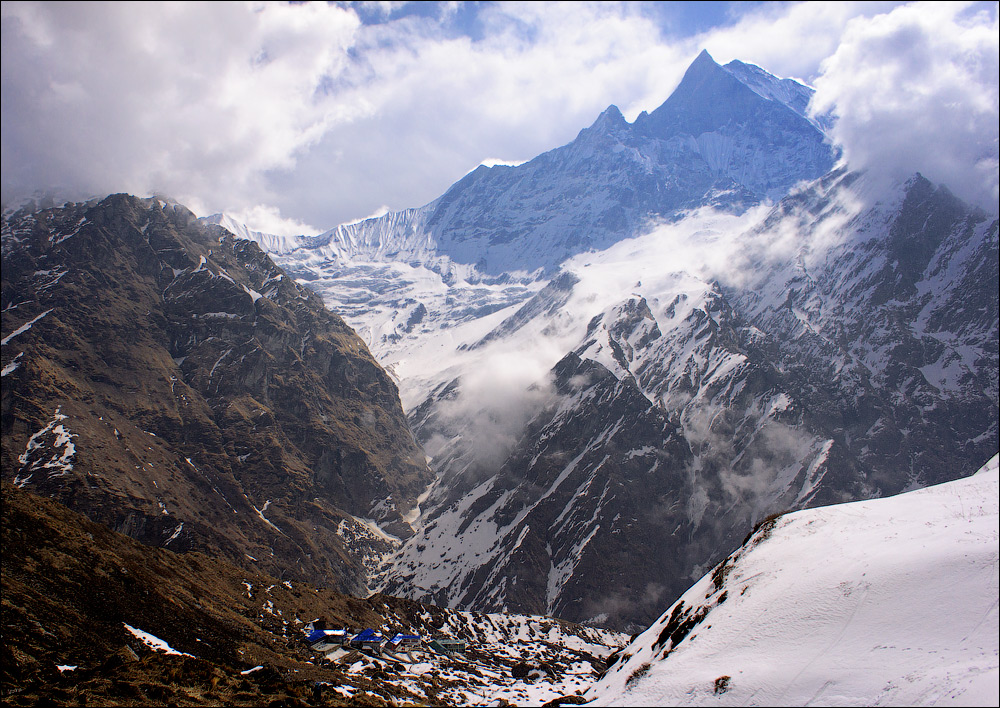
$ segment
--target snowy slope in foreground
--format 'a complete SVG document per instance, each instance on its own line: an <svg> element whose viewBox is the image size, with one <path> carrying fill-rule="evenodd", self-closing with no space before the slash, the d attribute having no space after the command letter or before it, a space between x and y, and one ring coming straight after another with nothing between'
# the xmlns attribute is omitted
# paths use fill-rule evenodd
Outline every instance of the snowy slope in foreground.
<svg viewBox="0 0 1000 708"><path fill-rule="evenodd" d="M585 694L596 705L998 705L1000 669L998 631L998 456L974 476L893 497L799 511L760 526L742 547L703 578L627 648L605 676Z"/></svg>

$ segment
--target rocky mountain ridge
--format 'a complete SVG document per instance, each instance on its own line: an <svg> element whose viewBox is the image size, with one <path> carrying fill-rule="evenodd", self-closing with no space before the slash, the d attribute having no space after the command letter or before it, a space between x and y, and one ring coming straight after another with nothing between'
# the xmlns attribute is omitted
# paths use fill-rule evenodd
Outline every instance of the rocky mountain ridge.
<svg viewBox="0 0 1000 708"><path fill-rule="evenodd" d="M864 208L857 176L841 170L786 199L758 224L737 236L727 280L658 271L656 260L677 244L654 235L566 265L568 271L529 301L483 339L498 345L546 341L569 317L588 326L553 370L548 391L501 462L484 467L475 442L476 423L447 414L463 396L461 375L409 413L442 478L422 506L422 525L394 558L384 588L448 605L515 608L625 627L641 626L657 599L677 595L768 513L894 494L951 478L957 458L969 469L996 451L997 436L997 222L917 176L887 202ZM893 254L900 241L931 243L916 274ZM632 293L610 294L603 305L591 299L604 279L613 276ZM614 276L625 250L637 258L631 269ZM569 378L589 392L570 392L564 370L589 372ZM635 427L651 416L662 421L647 434ZM525 590L526 578L547 579ZM794 248L782 240L794 233Z"/></svg>
<svg viewBox="0 0 1000 708"><path fill-rule="evenodd" d="M408 431L395 386L351 329L313 294L288 278L255 243L234 238L227 230L201 225L187 209L161 200L114 195L103 200L3 215L3 478L49 496L148 545L210 552L241 566L256 566L273 574L360 592L366 587L366 560L387 543L367 518L402 538L413 532L404 518L431 478L423 454Z"/></svg>

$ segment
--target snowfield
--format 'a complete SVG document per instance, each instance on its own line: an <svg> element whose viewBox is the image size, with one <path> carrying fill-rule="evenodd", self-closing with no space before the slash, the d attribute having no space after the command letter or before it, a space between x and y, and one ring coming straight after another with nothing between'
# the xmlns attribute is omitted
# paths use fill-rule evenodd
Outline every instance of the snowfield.
<svg viewBox="0 0 1000 708"><path fill-rule="evenodd" d="M623 651L622 657L585 695L594 706L722 705L1000 705L1000 624L998 620L998 456L970 477L892 497L799 511L757 529L751 540L693 586L683 597Z"/></svg>

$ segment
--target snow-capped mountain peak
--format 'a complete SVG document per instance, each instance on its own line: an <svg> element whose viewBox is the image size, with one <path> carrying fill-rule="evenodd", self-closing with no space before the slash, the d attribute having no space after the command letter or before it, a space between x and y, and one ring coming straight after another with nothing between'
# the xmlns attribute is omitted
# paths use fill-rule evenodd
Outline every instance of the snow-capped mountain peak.
<svg viewBox="0 0 1000 708"><path fill-rule="evenodd" d="M550 275L565 258L590 250L600 250L643 231L650 220L674 219L685 210L709 204L737 213L766 200L780 199L797 182L817 178L833 167L835 155L821 130L785 102L802 103L794 87L759 70L752 72L754 90L704 52L692 64L680 85L660 107L629 124L615 106L610 106L572 142L519 165L503 169L477 169L464 176L436 200L424 206L341 226L300 246L342 259L380 261L401 260L447 270L446 261L473 266L486 277L512 273ZM801 86L802 97L810 90Z"/></svg>
<svg viewBox="0 0 1000 708"><path fill-rule="evenodd" d="M767 99L777 101L787 106L804 117L808 117L806 110L809 101L814 93L813 89L793 79L780 79L767 72L758 66L742 62L738 60L734 60L726 64L723 68L760 96Z"/></svg>
<svg viewBox="0 0 1000 708"><path fill-rule="evenodd" d="M204 224L217 224L240 238L256 242L267 252L276 255L281 255L293 252L307 241L306 237L300 235L292 236L283 236L251 229L228 214L224 213L216 213L200 219Z"/></svg>

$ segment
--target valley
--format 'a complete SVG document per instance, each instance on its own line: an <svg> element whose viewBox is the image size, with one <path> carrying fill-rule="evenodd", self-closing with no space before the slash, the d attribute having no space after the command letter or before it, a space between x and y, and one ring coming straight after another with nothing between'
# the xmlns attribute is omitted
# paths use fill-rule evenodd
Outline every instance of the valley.
<svg viewBox="0 0 1000 708"><path fill-rule="evenodd" d="M740 61L720 64L702 50L662 105L629 121L612 105L570 142L517 165L480 165L426 205L340 225L316 235L284 236L255 230L225 212L201 217L173 199L116 194L60 203L27 202L4 209L2 233L3 698L13 705L598 705L738 703L995 703L997 679L997 450L1000 446L1000 242L997 217L916 172L890 184L849 163L830 135L834 118L810 111L813 88ZM315 650L305 638L321 619L331 628L420 634L420 648L408 656L380 649ZM450 639L466 643L457 655L440 648ZM761 656L782 657L776 673Z"/></svg>

